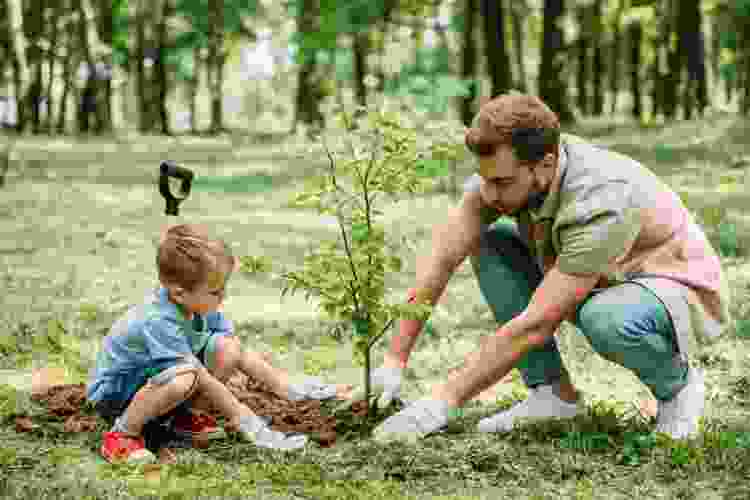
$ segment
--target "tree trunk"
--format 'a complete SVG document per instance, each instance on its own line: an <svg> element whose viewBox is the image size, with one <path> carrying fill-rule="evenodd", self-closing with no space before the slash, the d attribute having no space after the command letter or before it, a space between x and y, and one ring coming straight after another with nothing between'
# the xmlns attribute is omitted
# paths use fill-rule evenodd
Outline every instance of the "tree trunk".
<svg viewBox="0 0 750 500"><path fill-rule="evenodd" d="M80 113L79 128L82 133L89 130L91 117L96 118L96 133L103 133L106 128L105 118L103 114L101 94L102 68L97 67L97 63L105 63L101 59L103 48L99 39L94 11L91 0L77 0L79 12L81 19L81 45L88 70L88 76L87 81L80 104Z"/></svg>
<svg viewBox="0 0 750 500"><path fill-rule="evenodd" d="M664 88L663 98L665 119L673 119L677 113L678 95L681 77L681 71L682 67L679 48L679 42L675 48L670 43L673 33L677 33L675 26L675 21L677 17L676 1L666 1L664 38L667 49L667 57L666 55L668 69L667 74L663 76Z"/></svg>
<svg viewBox="0 0 750 500"><path fill-rule="evenodd" d="M114 69L113 61L111 55L107 55L102 58L104 63L105 71L99 84L102 94L100 101L98 120L98 133L111 133L114 129L112 106L112 77ZM100 40L105 46L112 47L113 39L113 11L112 0L99 0L98 6L100 13L99 31L98 32Z"/></svg>
<svg viewBox="0 0 750 500"><path fill-rule="evenodd" d="M702 115L708 104L705 61L706 57L705 50L705 44L702 27L702 19L699 0L682 0L680 5L679 20L680 42L687 69L687 77L684 92L684 101L686 110L691 109L693 104L697 105L698 114Z"/></svg>
<svg viewBox="0 0 750 500"><path fill-rule="evenodd" d="M58 46L60 38L60 33L64 28L64 22L67 14L65 10L64 2L61 0L53 10L54 14L51 20L51 41L48 58L48 79L45 94L47 98L47 110L44 127L48 134L54 135L54 128L53 123L54 115L53 111L55 102L53 98L53 85L55 80L54 75L56 68L55 63L59 53Z"/></svg>
<svg viewBox="0 0 750 500"><path fill-rule="evenodd" d="M467 126L470 126L474 114L473 105L477 94L476 67L476 62L475 24L477 5L477 0L465 0L463 41L461 77L465 80L472 80L470 88L470 95L460 99L460 113L462 122Z"/></svg>
<svg viewBox="0 0 750 500"><path fill-rule="evenodd" d="M662 64L662 55L658 41L658 39L654 39L655 60L650 69L650 78L652 83L651 92L651 99L652 105L651 109L652 113L652 120L657 120L662 110L661 84L662 86L660 68Z"/></svg>
<svg viewBox="0 0 750 500"><path fill-rule="evenodd" d="M620 23L625 10L624 0L615 0L617 5L615 17L612 27L612 41L610 57L608 62L610 79L609 83L612 99L611 114L616 114L618 102L620 86L619 86L621 75L621 65L617 63L621 61L622 47L622 34L620 28Z"/></svg>
<svg viewBox="0 0 750 500"><path fill-rule="evenodd" d="M630 42L630 74L631 92L633 100L632 114L639 122L642 118L640 79L639 72L640 68L642 31L640 21L634 20L628 27L629 38Z"/></svg>
<svg viewBox="0 0 750 500"><path fill-rule="evenodd" d="M298 123L302 123L309 126L322 125L323 117L318 107L319 103L316 97L315 84L313 80L316 70L316 50L306 47L304 51L300 48L299 57L299 64L298 81L295 104L295 115L292 132L296 131ZM297 21L297 29L304 36L309 33L314 33L317 29L319 18L319 5L317 0L302 0L302 4Z"/></svg>
<svg viewBox="0 0 750 500"><path fill-rule="evenodd" d="M576 8L577 22L579 30L577 44L577 55L578 59L577 64L576 80L577 94L577 107L584 116L589 114L588 106L589 102L588 89L588 60L589 38L589 25L586 6L580 6Z"/></svg>
<svg viewBox="0 0 750 500"><path fill-rule="evenodd" d="M145 64L146 52L146 21L147 17L144 11L144 0L133 0L131 3L135 11L131 16L133 26L135 33L135 53L132 58L135 66L137 105L139 113L138 120L138 128L140 133L144 134L150 132L152 127L151 118L151 113L149 107L149 90L148 81Z"/></svg>
<svg viewBox="0 0 750 500"><path fill-rule="evenodd" d="M200 86L200 78L202 65L201 56L201 50L198 46L193 49L193 74L190 83L190 100L189 104L190 108L190 125L191 133L194 135L198 133L197 116L197 97Z"/></svg>
<svg viewBox="0 0 750 500"><path fill-rule="evenodd" d="M366 63L369 47L368 32L353 33L353 68L356 100L358 106L367 107L367 90L364 81L367 71Z"/></svg>
<svg viewBox="0 0 750 500"><path fill-rule="evenodd" d="M58 120L56 126L58 134L65 134L66 130L67 116L67 106L74 73L75 61L77 61L76 52L77 29L73 14L75 10L73 0L63 0L68 10L68 15L65 26L65 57L63 63L63 89L58 112Z"/></svg>
<svg viewBox="0 0 750 500"><path fill-rule="evenodd" d="M524 43L523 19L528 11L528 7L525 0L511 0L510 5L510 11L513 35L514 47L518 79L516 85L520 91L526 93L528 88L527 82L527 78L525 70Z"/></svg>
<svg viewBox="0 0 750 500"><path fill-rule="evenodd" d="M738 46L742 55L738 69L738 74L740 82L736 89L744 89L744 94L741 103L741 112L745 115L750 115L750 21L743 19L741 27L741 32L739 37Z"/></svg>
<svg viewBox="0 0 750 500"><path fill-rule="evenodd" d="M169 82L167 72L166 61L167 51L169 50L170 42L168 38L168 27L169 19L173 16L174 8L172 4L172 0L163 0L161 16L157 25L158 35L158 55L155 68L155 85L158 91L159 122L162 135L171 135L167 100L169 88Z"/></svg>
<svg viewBox="0 0 750 500"><path fill-rule="evenodd" d="M41 106L44 86L43 81L44 52L42 48L42 40L44 36L44 20L47 11L46 5L38 0L27 1L27 9L24 15L24 25L27 36L29 49L28 54L30 67L33 71L33 79L30 86L27 104L31 111L32 134L39 134L41 121Z"/></svg>
<svg viewBox="0 0 750 500"><path fill-rule="evenodd" d="M27 122L27 114L26 99L29 91L30 83L30 74L26 56L27 44L24 32L22 4L21 0L6 0L6 11L8 15L9 35L9 41L10 51L13 55L15 96L17 109L17 132L20 134L26 132Z"/></svg>
<svg viewBox="0 0 750 500"><path fill-rule="evenodd" d="M574 122L574 116L569 106L565 83L563 78L564 70L563 58L559 57L559 53L565 50L565 44L564 33L558 24L564 12L564 0L544 0L543 31L542 51L539 72L539 81L538 85L540 98L554 111L558 114L561 123L568 124Z"/></svg>
<svg viewBox="0 0 750 500"><path fill-rule="evenodd" d="M211 98L211 121L210 130L213 135L219 134L223 129L223 94L224 47L224 0L209 0L209 44L208 65L210 69L209 88Z"/></svg>
<svg viewBox="0 0 750 500"><path fill-rule="evenodd" d="M720 89L721 79L719 70L720 62L720 54L721 46L719 22L717 19L712 19L711 26L711 52L710 59L712 78L712 85L714 89Z"/></svg>
<svg viewBox="0 0 750 500"><path fill-rule="evenodd" d="M397 7L397 0L384 0L383 8L382 31L382 42L378 48L378 56L379 66L377 69L376 74L378 79L377 90L378 93L383 93L385 89L385 73L383 67L383 63L387 58L385 51L388 38L388 31L391 20L396 7Z"/></svg>
<svg viewBox="0 0 750 500"><path fill-rule="evenodd" d="M34 78L31 85L29 102L31 107L32 131L35 135L40 133L41 117L41 106L43 99L42 91L44 87L43 80L43 70L44 60L41 49L38 46L34 51ZM34 38L39 39L36 35Z"/></svg>
<svg viewBox="0 0 750 500"><path fill-rule="evenodd" d="M504 11L502 2L490 0L480 0L480 14L483 21L483 30L485 41L485 51L492 87L491 96L494 97L507 91L511 88L512 82L510 63L506 45Z"/></svg>
<svg viewBox="0 0 750 500"><path fill-rule="evenodd" d="M600 116L603 114L604 102L603 79L604 75L603 46L604 42L603 38L602 17L603 0L595 0L592 7L593 41L592 39L593 49L592 84L593 88L593 111L596 116Z"/></svg>

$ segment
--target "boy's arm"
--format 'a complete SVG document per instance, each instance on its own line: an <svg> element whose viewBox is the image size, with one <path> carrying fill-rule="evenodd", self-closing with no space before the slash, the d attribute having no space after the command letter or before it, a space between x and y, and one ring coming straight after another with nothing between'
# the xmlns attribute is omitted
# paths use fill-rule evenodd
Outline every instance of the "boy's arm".
<svg viewBox="0 0 750 500"><path fill-rule="evenodd" d="M234 331L232 321L224 314L222 306L215 311L207 313L206 315L207 328L210 332L228 335L233 335Z"/></svg>
<svg viewBox="0 0 750 500"><path fill-rule="evenodd" d="M163 321L155 321L151 320L146 322L143 327L143 335L145 339L152 368L157 368L162 369L181 362L187 359L195 361L194 355L186 337L180 331L179 326Z"/></svg>

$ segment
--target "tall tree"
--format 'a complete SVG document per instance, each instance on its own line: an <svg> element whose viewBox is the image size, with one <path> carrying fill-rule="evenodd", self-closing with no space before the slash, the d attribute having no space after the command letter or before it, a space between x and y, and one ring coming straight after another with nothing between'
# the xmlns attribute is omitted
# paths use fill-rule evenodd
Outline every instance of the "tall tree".
<svg viewBox="0 0 750 500"><path fill-rule="evenodd" d="M642 101L640 71L641 60L642 26L640 20L634 19L628 26L628 31L630 43L630 56L629 60L630 72L630 80L633 103L632 116L640 121L642 118L642 112L641 99Z"/></svg>
<svg viewBox="0 0 750 500"><path fill-rule="evenodd" d="M593 111L595 115L599 116L603 114L604 100L603 80L604 78L604 59L603 48L604 44L603 35L603 23L602 19L603 15L603 0L594 0L592 7L592 35L593 53L592 70L593 104Z"/></svg>
<svg viewBox="0 0 750 500"><path fill-rule="evenodd" d="M669 34L668 25L668 20L664 19L663 12L663 2L657 1L654 6L655 15L657 26L656 34L652 39L654 55L654 60L651 70L652 90L651 88L652 116L654 120L664 113L665 99L665 82L663 69L666 65L667 50Z"/></svg>
<svg viewBox="0 0 750 500"><path fill-rule="evenodd" d="M527 92L527 78L525 69L524 26L523 21L530 11L526 0L513 0L509 2L510 4L510 12L514 46L515 64L517 68L517 80L514 85L522 92Z"/></svg>
<svg viewBox="0 0 750 500"><path fill-rule="evenodd" d="M32 76L27 103L29 107L32 130L34 134L40 133L41 117L41 107L43 96L44 37L45 25L44 20L47 10L46 2L38 0L32 0L25 3L24 20L24 29L28 43L27 48L28 63Z"/></svg>
<svg viewBox="0 0 750 500"><path fill-rule="evenodd" d="M47 85L44 93L47 99L47 110L44 127L48 134L53 135L55 131L53 122L54 116L53 112L55 103L53 96L53 84L55 80L56 64L60 54L59 42L66 18L65 1L59 0L56 5L49 9L51 15L49 21L51 32L47 71L48 75Z"/></svg>
<svg viewBox="0 0 750 500"><path fill-rule="evenodd" d="M298 58L300 66L298 74L298 82L295 105L295 116L293 130L296 130L297 124L302 123L312 126L323 126L323 116L319 109L319 104L315 97L315 85L314 78L316 70L316 51L312 48L312 44L306 44L307 36L317 32L320 21L320 6L317 0L300 0L297 11L297 28L303 42L299 47Z"/></svg>
<svg viewBox="0 0 750 500"><path fill-rule="evenodd" d="M685 81L683 100L686 117L689 119L692 114L693 103L697 105L698 111L701 115L708 104L708 97L705 62L706 55L702 24L702 18L699 0L682 0L680 4L678 21L680 46L687 72L687 77Z"/></svg>
<svg viewBox="0 0 750 500"><path fill-rule="evenodd" d="M540 97L557 113L562 123L570 123L574 121L574 116L571 110L566 90L566 85L563 78L564 72L563 58L561 52L565 51L565 39L560 23L562 17L564 13L564 0L544 0L543 21L543 34L541 59L538 74L539 81L538 85Z"/></svg>
<svg viewBox="0 0 750 500"><path fill-rule="evenodd" d="M679 90L681 82L682 59L680 55L680 50L679 43L675 44L671 43L673 38L678 36L675 20L677 19L678 15L679 2L675 0L664 0L665 3L663 12L665 21L664 32L664 38L666 45L666 50L667 72L663 79L664 84L662 97L665 118L673 119L677 112Z"/></svg>
<svg viewBox="0 0 750 500"><path fill-rule="evenodd" d="M132 34L132 38L135 42L130 54L131 68L131 73L134 77L136 82L136 96L138 112L138 129L140 133L148 133L152 128L153 122L150 104L151 98L149 80L147 73L146 60L151 54L147 52L147 16L145 4L145 0L133 0L129 3Z"/></svg>
<svg viewBox="0 0 750 500"><path fill-rule="evenodd" d="M477 92L476 75L476 54L475 31L475 23L477 7L477 0L464 0L464 6L463 19L464 25L463 29L462 66L461 73L462 77L465 81L472 80L470 87L470 94L462 98L460 104L460 113L462 122L468 127L473 119L474 112L473 107Z"/></svg>
<svg viewBox="0 0 750 500"><path fill-rule="evenodd" d="M483 20L483 29L485 41L485 51L492 87L491 96L496 96L509 90L512 84L510 61L506 45L504 9L502 1L488 0L480 0L480 13Z"/></svg>
<svg viewBox="0 0 750 500"><path fill-rule="evenodd" d="M589 47L591 42L591 38L589 17L589 10L587 5L579 5L575 8L578 27L577 54L577 69L576 76L577 98L577 106L579 111L584 115L589 114L589 97L588 93L589 69Z"/></svg>
<svg viewBox="0 0 750 500"><path fill-rule="evenodd" d="M112 51L114 40L114 5L118 2L111 0L98 0L97 5L97 9L99 12L98 33L103 52L101 64L102 71L99 72L101 97L100 102L100 132L113 132L112 93L112 78L114 62L112 56Z"/></svg>
<svg viewBox="0 0 750 500"><path fill-rule="evenodd" d="M357 31L352 34L353 60L355 95L358 106L366 107L367 103L367 91L364 80L368 70L366 62L370 47L369 40L369 33Z"/></svg>
<svg viewBox="0 0 750 500"><path fill-rule="evenodd" d="M385 53L386 41L388 36L389 28L392 18L397 6L397 0L383 0L383 14L381 24L380 22L382 35L378 47L378 58L380 63L376 71L376 75L378 79L377 91L382 93L385 89L385 73L381 64L386 60L387 56Z"/></svg>
<svg viewBox="0 0 750 500"><path fill-rule="evenodd" d="M608 64L609 68L609 86L612 97L610 114L615 114L617 111L618 100L620 88L621 70L621 66L618 62L622 60L623 45L622 41L623 37L620 29L620 25L625 11L625 0L614 0L616 3L615 14L611 25L612 37Z"/></svg>
<svg viewBox="0 0 750 500"><path fill-rule="evenodd" d="M74 68L78 66L79 56L78 46L77 27L74 14L75 10L74 0L60 0L65 6L67 14L64 25L65 38L64 49L65 54L63 60L63 91L60 100L57 116L57 121L56 128L58 133L63 134L66 132L66 127L68 111L67 106L73 84L74 72Z"/></svg>
<svg viewBox="0 0 750 500"><path fill-rule="evenodd" d="M5 0L9 27L9 41L10 51L13 55L14 75L14 81L17 111L17 131L24 134L27 124L27 102L31 80L29 68L26 56L27 45L23 23L23 13L21 0Z"/></svg>
<svg viewBox="0 0 750 500"><path fill-rule="evenodd" d="M209 85L211 104L211 134L217 134L223 130L223 90L226 55L224 47L224 0L209 0L208 17L210 34L209 39L208 64L210 69Z"/></svg>
<svg viewBox="0 0 750 500"><path fill-rule="evenodd" d="M80 19L81 46L88 70L85 87L83 93L80 112L79 129L83 132L88 131L90 116L94 114L96 121L96 132L101 133L112 130L107 120L105 106L102 101L102 83L107 77L108 60L106 56L109 51L100 41L97 27L95 11L91 0L77 0Z"/></svg>
<svg viewBox="0 0 750 500"><path fill-rule="evenodd" d="M174 14L174 5L172 0L162 0L162 6L159 19L157 25L157 45L158 55L156 61L153 84L158 90L158 112L160 132L165 135L171 135L169 114L167 104L167 100L169 89L169 81L167 67L167 55L172 47L172 41L170 40L168 26Z"/></svg>

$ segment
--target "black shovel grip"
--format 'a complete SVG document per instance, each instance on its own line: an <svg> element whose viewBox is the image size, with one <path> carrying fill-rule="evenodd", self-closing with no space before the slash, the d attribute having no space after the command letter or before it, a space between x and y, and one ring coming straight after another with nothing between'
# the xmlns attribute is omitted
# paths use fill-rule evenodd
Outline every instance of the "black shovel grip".
<svg viewBox="0 0 750 500"><path fill-rule="evenodd" d="M194 177L194 173L190 170L180 166L172 161L166 160L161 163L160 168L159 190L166 201L166 215L178 215L178 205L187 198L190 192L192 181ZM171 192L168 180L170 176L181 180L180 192L177 197Z"/></svg>
<svg viewBox="0 0 750 500"><path fill-rule="evenodd" d="M194 175L192 171L186 168L182 167L178 165L172 161L167 160L162 162L160 166L160 170L161 174L170 177L175 177L184 180L188 180L192 181Z"/></svg>

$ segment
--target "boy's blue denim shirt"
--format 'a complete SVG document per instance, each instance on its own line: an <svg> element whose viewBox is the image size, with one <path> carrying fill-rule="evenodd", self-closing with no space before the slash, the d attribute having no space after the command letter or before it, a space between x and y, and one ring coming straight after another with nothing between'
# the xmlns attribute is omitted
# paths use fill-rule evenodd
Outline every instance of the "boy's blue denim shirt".
<svg viewBox="0 0 750 500"><path fill-rule="evenodd" d="M107 400L128 401L146 382L151 375L179 363L185 358L193 357L205 347L212 335L233 335L233 324L219 311L209 313L202 317L196 314L192 320L188 320L181 306L170 301L166 287L159 286L146 296L143 303L132 307L116 321L104 339L87 387L87 399L92 402Z"/></svg>

